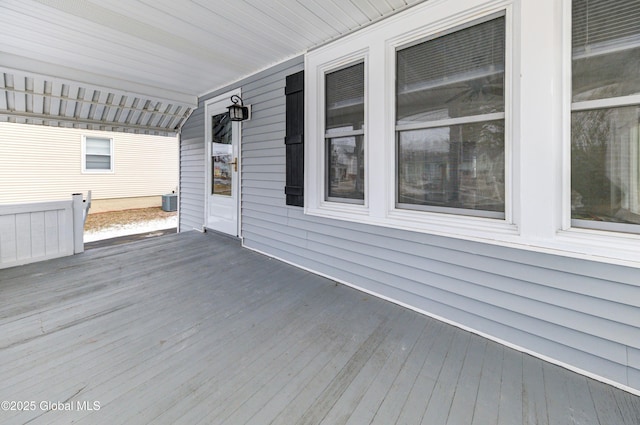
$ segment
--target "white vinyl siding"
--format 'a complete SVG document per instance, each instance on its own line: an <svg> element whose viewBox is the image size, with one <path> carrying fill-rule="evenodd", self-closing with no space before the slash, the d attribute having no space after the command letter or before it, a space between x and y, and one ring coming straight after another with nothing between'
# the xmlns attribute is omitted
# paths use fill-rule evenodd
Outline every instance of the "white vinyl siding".
<svg viewBox="0 0 640 425"><path fill-rule="evenodd" d="M89 131L70 128L52 127L0 122L0 204L68 199L72 193L86 193L91 190L93 199L131 198L164 195L176 190L178 183L178 138L127 133ZM82 150L83 136L113 139L113 172L84 173L83 168L84 160Z"/></svg>

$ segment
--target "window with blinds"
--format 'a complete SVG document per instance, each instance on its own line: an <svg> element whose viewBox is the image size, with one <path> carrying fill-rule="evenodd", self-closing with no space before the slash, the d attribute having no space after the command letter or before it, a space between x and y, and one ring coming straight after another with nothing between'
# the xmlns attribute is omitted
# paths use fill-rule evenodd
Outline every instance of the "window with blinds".
<svg viewBox="0 0 640 425"><path fill-rule="evenodd" d="M640 0L573 0L572 5L572 111L571 134L571 206L572 226L640 233L640 183Z"/></svg>
<svg viewBox="0 0 640 425"><path fill-rule="evenodd" d="M397 191L396 202L399 208L427 210L499 218L504 218L505 196L504 124L505 116L505 16L493 17L481 22L476 22L435 38L398 50L396 56L396 72Z"/></svg>
<svg viewBox="0 0 640 425"><path fill-rule="evenodd" d="M364 200L365 179L364 154L364 110L364 63L362 62L342 69L327 73L325 79L325 156L326 170L325 199L331 201L363 204Z"/></svg>
<svg viewBox="0 0 640 425"><path fill-rule="evenodd" d="M640 0L574 0L572 12L572 50L573 100L575 102L640 94Z"/></svg>
<svg viewBox="0 0 640 425"><path fill-rule="evenodd" d="M107 138L85 137L84 140L84 171L112 171L113 167L112 158L112 139Z"/></svg>

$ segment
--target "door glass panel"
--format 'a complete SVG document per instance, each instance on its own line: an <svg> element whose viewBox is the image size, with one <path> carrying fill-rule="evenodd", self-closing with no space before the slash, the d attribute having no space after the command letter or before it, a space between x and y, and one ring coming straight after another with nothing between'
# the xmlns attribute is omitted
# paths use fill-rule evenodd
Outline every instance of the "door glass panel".
<svg viewBox="0 0 640 425"><path fill-rule="evenodd" d="M232 140L232 132L231 123L228 113L224 113L212 117L212 178L212 184L211 193L215 195L232 196L233 163Z"/></svg>

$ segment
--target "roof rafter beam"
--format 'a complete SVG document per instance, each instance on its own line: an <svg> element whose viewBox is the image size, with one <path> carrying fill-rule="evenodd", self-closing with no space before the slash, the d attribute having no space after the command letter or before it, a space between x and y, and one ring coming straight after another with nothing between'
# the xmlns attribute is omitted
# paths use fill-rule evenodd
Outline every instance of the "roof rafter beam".
<svg viewBox="0 0 640 425"><path fill-rule="evenodd" d="M12 75L16 77L35 77L59 84L76 84L83 87L94 87L101 90L112 90L117 87L120 94L137 95L154 100L166 100L181 104L197 106L197 96L178 92L162 87L151 86L118 79L104 75L95 74L59 65L2 52L2 62L0 66L0 72Z"/></svg>
<svg viewBox="0 0 640 425"><path fill-rule="evenodd" d="M23 119L40 120L47 122L67 123L77 125L90 125L98 127L103 127L112 129L123 129L124 132L128 129L140 130L142 132L153 132L165 134L177 133L181 124L188 116L183 117L184 119L171 127L165 127L149 126L134 124L109 121L104 121L88 119L78 119L74 117L54 116L29 112L22 112L18 113L13 111L4 110L0 110L0 116L11 117L15 119Z"/></svg>
<svg viewBox="0 0 640 425"><path fill-rule="evenodd" d="M76 98L60 95L56 95L49 93L40 93L30 90L23 90L7 87L1 87L0 91L11 92L17 94L21 94L35 96L40 96L44 98L50 98L62 100L70 102L76 102L82 104L120 108L120 109L152 114L159 114L166 116L181 118L188 114L191 108L185 105L174 105L158 102L156 104L156 108L140 108L133 106L129 106L112 103L102 103L98 101L90 100L86 100L82 98ZM162 109L158 109L157 104L163 105L165 110L170 109L174 106L178 108L181 112L163 112ZM154 101L137 97L137 99L143 100L145 104Z"/></svg>

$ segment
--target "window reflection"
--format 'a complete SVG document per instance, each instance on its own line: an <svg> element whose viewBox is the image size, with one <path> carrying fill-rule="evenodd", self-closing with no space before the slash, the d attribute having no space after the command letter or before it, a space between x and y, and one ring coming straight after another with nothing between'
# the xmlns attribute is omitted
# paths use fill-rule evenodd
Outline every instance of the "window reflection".
<svg viewBox="0 0 640 425"><path fill-rule="evenodd" d="M505 209L504 106L505 54L505 17L501 16L397 51L396 117L397 143L397 206L401 208L420 209L503 218Z"/></svg>
<svg viewBox="0 0 640 425"><path fill-rule="evenodd" d="M233 178L231 166L232 158L232 132L231 123L228 113L212 116L212 160L211 193L217 195L228 196L232 196L232 178Z"/></svg>
<svg viewBox="0 0 640 425"><path fill-rule="evenodd" d="M360 199L364 198L364 161L363 136L354 136L352 137L345 137L328 139L327 143L328 171L329 180L328 191L328 197Z"/></svg>
<svg viewBox="0 0 640 425"><path fill-rule="evenodd" d="M413 205L424 205L500 212L504 210L504 195L505 191L504 172L504 130L503 120L490 122L460 125L400 132L398 146L398 203L406 207Z"/></svg>
<svg viewBox="0 0 640 425"><path fill-rule="evenodd" d="M573 226L640 233L640 228L628 224L640 224L640 135L640 107L637 100L628 97L640 94L640 0L574 0L572 4L572 85L573 95L571 131L571 214Z"/></svg>
<svg viewBox="0 0 640 425"><path fill-rule="evenodd" d="M640 107L626 107L578 112L574 112L572 118L572 218L595 221L640 224Z"/></svg>
<svg viewBox="0 0 640 425"><path fill-rule="evenodd" d="M364 63L359 63L342 69L328 73L325 80L326 85L325 98L325 140L326 192L325 199L332 201L359 203L364 203L365 178L364 165Z"/></svg>
<svg viewBox="0 0 640 425"><path fill-rule="evenodd" d="M572 3L572 48L573 102L640 94L640 0L579 0Z"/></svg>

